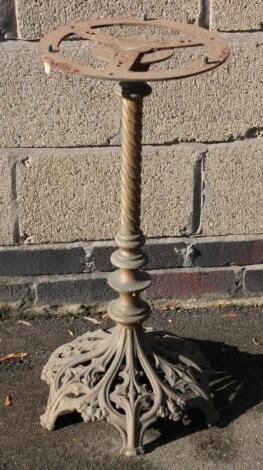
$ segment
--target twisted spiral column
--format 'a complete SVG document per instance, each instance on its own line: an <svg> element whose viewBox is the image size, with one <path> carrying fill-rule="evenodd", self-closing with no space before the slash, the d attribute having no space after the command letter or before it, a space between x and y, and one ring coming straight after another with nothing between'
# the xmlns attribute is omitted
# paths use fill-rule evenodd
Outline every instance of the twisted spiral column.
<svg viewBox="0 0 263 470"><path fill-rule="evenodd" d="M119 293L119 298L109 303L108 309L109 315L118 325L110 331L88 332L68 344L62 346L53 353L43 371L43 378L50 386L49 402L40 423L46 428L52 431L58 416L73 411L79 412L85 422L105 419L119 430L123 441L122 452L131 457L143 453L143 440L145 432L150 425L160 417L176 421L188 416L189 409L196 407L204 413L208 424L213 424L217 418L217 413L209 397L206 366L195 347L183 340L166 332L147 332L139 325L150 315L150 307L140 298L140 294L150 283L150 275L139 269L146 264L146 257L142 250L144 239L140 226L141 176L141 152L142 110L143 98L152 91L148 85L135 83L131 85L121 84L120 94L123 105L122 128L121 207L120 228L116 236L116 241L119 248L111 257L112 263L119 269L109 275L108 284Z"/></svg>
<svg viewBox="0 0 263 470"><path fill-rule="evenodd" d="M150 312L149 305L139 297L139 293L150 285L150 276L145 272L140 270L147 262L146 256L141 249L145 241L143 234L140 228L141 188L142 113L143 109L143 98L151 93L151 87L145 83L121 83L117 94L122 97L122 152L121 175L121 204L120 227L115 239L119 248L111 257L112 264L120 269L109 275L108 282L111 287L119 293L119 299L110 302L108 309L110 317L118 323L130 326L134 326L147 318Z"/></svg>
<svg viewBox="0 0 263 470"><path fill-rule="evenodd" d="M121 206L120 229L121 233L127 235L138 233L140 226L141 181L141 150L142 128L142 97L134 99L123 97L122 102L122 157L121 180Z"/></svg>

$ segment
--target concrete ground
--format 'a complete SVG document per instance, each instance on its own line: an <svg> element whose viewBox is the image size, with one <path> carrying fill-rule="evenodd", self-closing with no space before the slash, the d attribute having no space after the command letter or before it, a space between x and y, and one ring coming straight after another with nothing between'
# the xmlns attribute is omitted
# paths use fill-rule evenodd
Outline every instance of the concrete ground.
<svg viewBox="0 0 263 470"><path fill-rule="evenodd" d="M76 336L96 326L84 317L46 317L30 319L30 325L12 320L0 320L0 356L14 352L28 352L27 356L22 359L0 362L0 470L7 470L85 470L124 470L140 469L149 470L254 470L263 468L263 332L263 311L258 308L229 309L191 310L170 310L154 313L148 323L156 327L173 331L180 335L195 338L209 359L214 369L218 371L219 383L214 385L215 401L221 416L218 425L206 430L200 417L196 417L193 424L186 427L178 423L159 422L147 433L146 455L136 458L128 458L118 453L120 441L118 432L111 426L102 422L87 425L75 418L63 418L58 423L57 430L51 433L40 427L39 417L43 412L48 396L48 388L40 379L41 370L54 348L72 339L70 332ZM12 404L6 407L5 400L9 394L12 398ZM108 325L104 320L103 327Z"/></svg>

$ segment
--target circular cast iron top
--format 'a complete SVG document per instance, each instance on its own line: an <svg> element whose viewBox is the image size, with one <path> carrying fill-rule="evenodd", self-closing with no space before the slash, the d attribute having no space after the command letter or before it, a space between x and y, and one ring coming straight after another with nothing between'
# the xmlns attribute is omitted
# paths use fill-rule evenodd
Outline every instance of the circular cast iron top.
<svg viewBox="0 0 263 470"><path fill-rule="evenodd" d="M147 20L140 20L136 18L113 18L92 20L65 26L57 29L49 33L40 40L40 53L47 69L54 68L69 74L78 74L93 78L123 81L152 81L178 79L199 74L210 70L218 66L225 61L229 53L228 45L222 37L215 33L191 24L151 19ZM91 50L94 56L109 63L104 69L94 68L88 65L77 64L65 57L59 51L59 47L62 41L72 35L80 39L88 40L93 42ZM138 26L147 28L149 26L169 30L179 37L168 39L154 39L136 36L132 37L119 37L103 34L97 29L112 26ZM166 60L173 55L175 48L205 46L205 52L203 58L196 61L179 67L174 70L148 70L151 64Z"/></svg>

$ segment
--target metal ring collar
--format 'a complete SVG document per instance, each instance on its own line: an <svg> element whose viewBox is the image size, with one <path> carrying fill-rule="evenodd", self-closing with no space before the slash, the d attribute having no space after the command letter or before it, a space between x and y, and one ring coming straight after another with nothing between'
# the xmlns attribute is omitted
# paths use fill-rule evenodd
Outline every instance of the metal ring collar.
<svg viewBox="0 0 263 470"><path fill-rule="evenodd" d="M169 20L157 20L153 19L143 20L135 18L113 18L111 19L103 19L91 20L70 25L59 28L45 35L40 41L40 53L48 68L54 68L66 73L83 75L88 77L108 80L127 81L151 81L180 79L206 72L218 66L225 61L229 53L229 49L225 40L218 34L191 24L174 22ZM95 68L91 66L76 63L66 58L59 50L60 43L73 35L81 39L88 40L94 44L92 51L93 55L108 63L104 69ZM174 70L150 70L150 64L167 60L177 48L194 47L202 46L206 49L203 58L179 67ZM176 37L161 39L138 37L116 37L102 33L101 29L111 26L125 26L156 27L175 33Z"/></svg>

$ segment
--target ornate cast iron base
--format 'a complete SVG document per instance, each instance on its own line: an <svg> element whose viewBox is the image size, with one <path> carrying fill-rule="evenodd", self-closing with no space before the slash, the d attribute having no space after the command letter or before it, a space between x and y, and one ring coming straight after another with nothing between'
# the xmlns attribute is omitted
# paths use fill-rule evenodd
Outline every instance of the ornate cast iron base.
<svg viewBox="0 0 263 470"><path fill-rule="evenodd" d="M147 263L147 258L142 249L145 241L141 228L141 188L143 99L151 93L151 88L145 81L176 79L203 73L221 64L228 56L228 48L224 40L212 33L188 24L148 20L143 17L143 25L167 28L177 33L175 38L158 39L141 37L123 37L107 36L99 29L104 26L142 26L142 21L133 18L101 19L67 26L54 31L41 40L40 50L47 69L53 67L67 73L84 75L95 78L121 80L117 94L122 100L122 144L121 167L120 224L116 239L118 249L111 257L112 264L118 269L109 275L108 284L119 294L118 299L111 301L108 308L109 317L118 325L107 332L101 330L86 334L59 348L53 353L44 369L42 378L50 385L49 402L45 413L42 417L42 425L51 430L58 416L73 411L79 412L85 422L104 418L118 428L123 440L123 451L127 455L135 455L142 452L143 437L146 430L158 417L186 421L188 410L195 407L204 412L208 426L217 420L217 414L209 397L207 378L207 366L194 345L168 333L144 331L141 325L150 316L150 306L139 296L150 284L150 277L143 269ZM67 60L59 51L59 43L72 34L94 42L93 55L108 63L103 70ZM207 55L201 60L175 70L157 71L150 69L151 64L161 62L171 57L175 48L205 45Z"/></svg>
<svg viewBox="0 0 263 470"><path fill-rule="evenodd" d="M119 430L123 443L122 452L129 456L143 453L143 437L147 428L160 417L175 421L186 420L189 408L198 408L204 413L207 424L212 425L217 419L217 413L209 397L206 375L208 368L195 345L167 332L144 330L140 325L131 328L118 325L109 331L99 330L95 332L89 332L58 348L51 356L43 371L42 377L50 386L50 394L46 412L41 418L42 425L47 429L52 430L59 415L75 411L79 412L85 422L105 419Z"/></svg>
<svg viewBox="0 0 263 470"><path fill-rule="evenodd" d="M109 274L108 283L120 296L109 303L108 312L111 319L117 323L116 327L107 332L100 330L93 333L87 333L73 341L59 348L53 353L44 369L42 378L50 385L50 396L46 412L42 417L42 426L52 430L58 416L73 411L79 412L85 422L104 418L119 430L123 441L123 452L129 456L142 453L143 439L146 429L160 417L177 421L186 419L189 408L197 407L204 413L208 424L212 425L218 417L209 396L206 374L206 365L193 345L169 333L149 331L145 331L141 325L150 316L150 306L140 297L140 293L150 285L150 275L140 269L146 265L147 259L142 249L145 240L140 225L141 181L141 160L142 102L144 97L150 94L151 88L145 83L122 84L118 92L122 99L122 158L121 181L121 208L120 227L116 237L118 249L111 257L112 264L119 269Z"/></svg>

